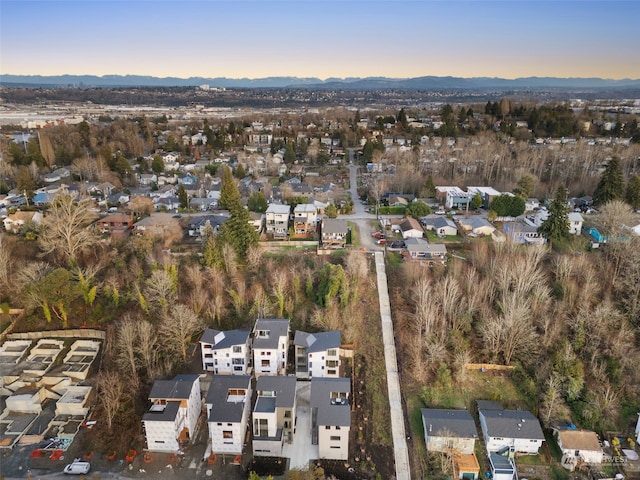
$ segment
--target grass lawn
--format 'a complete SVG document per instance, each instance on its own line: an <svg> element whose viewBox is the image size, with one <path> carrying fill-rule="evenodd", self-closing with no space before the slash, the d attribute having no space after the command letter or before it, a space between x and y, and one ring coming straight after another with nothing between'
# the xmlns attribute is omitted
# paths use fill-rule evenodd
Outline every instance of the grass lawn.
<svg viewBox="0 0 640 480"><path fill-rule="evenodd" d="M492 375L478 371L470 371L464 383L456 385L444 391L433 386L430 387L429 404L425 404L425 399L423 399L422 390L417 387L411 391L405 390L408 413L412 430L414 435L424 439L424 435L420 410L422 408L466 408L470 410L474 407L473 402L480 399L500 401L507 409L522 405L525 400L513 383L509 375Z"/></svg>
<svg viewBox="0 0 640 480"><path fill-rule="evenodd" d="M428 230L424 233L426 233L427 238L430 243L450 243L461 242L462 238L458 235L449 235L442 238L437 235L434 231Z"/></svg>
<svg viewBox="0 0 640 480"><path fill-rule="evenodd" d="M358 247L360 244L360 233L358 228L356 224L354 223L349 221L348 220L347 225L351 230L351 243L354 247Z"/></svg>

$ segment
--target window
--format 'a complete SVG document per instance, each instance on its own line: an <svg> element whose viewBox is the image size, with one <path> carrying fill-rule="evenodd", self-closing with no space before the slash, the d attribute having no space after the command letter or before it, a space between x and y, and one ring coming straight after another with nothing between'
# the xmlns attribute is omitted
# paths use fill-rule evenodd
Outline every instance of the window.
<svg viewBox="0 0 640 480"><path fill-rule="evenodd" d="M334 360L328 360L326 363L327 367L334 368L334 367L338 367L338 361Z"/></svg>
<svg viewBox="0 0 640 480"><path fill-rule="evenodd" d="M341 439L341 437L339 436L330 436L330 441L340 441Z"/></svg>
<svg viewBox="0 0 640 480"><path fill-rule="evenodd" d="M336 430L340 430L342 428L340 426L336 426L335 428Z"/></svg>
<svg viewBox="0 0 640 480"><path fill-rule="evenodd" d="M270 361L268 360L262 360L261 362L261 366L264 367L268 367L270 365Z"/></svg>
<svg viewBox="0 0 640 480"><path fill-rule="evenodd" d="M291 410L286 410L284 413L284 418L291 418Z"/></svg>
<svg viewBox="0 0 640 480"><path fill-rule="evenodd" d="M203 356L206 358L211 358L214 356L210 353L208 353Z"/></svg>
<svg viewBox="0 0 640 480"><path fill-rule="evenodd" d="M268 338L270 332L267 330L258 330L256 334L257 337L262 338Z"/></svg>
<svg viewBox="0 0 640 480"><path fill-rule="evenodd" d="M329 375L336 375L336 370L328 370L327 373Z"/></svg>
<svg viewBox="0 0 640 480"><path fill-rule="evenodd" d="M338 446L330 446L331 449L339 449L342 447Z"/></svg>
<svg viewBox="0 0 640 480"><path fill-rule="evenodd" d="M337 350L335 349L329 349L327 352L327 356L337 356Z"/></svg>
<svg viewBox="0 0 640 480"><path fill-rule="evenodd" d="M244 389L229 389L228 392L228 396L245 396L246 394L246 390Z"/></svg>
<svg viewBox="0 0 640 480"><path fill-rule="evenodd" d="M325 428L325 430L329 430L331 427L328 425L326 425Z"/></svg>
<svg viewBox="0 0 640 480"><path fill-rule="evenodd" d="M232 439L233 437L233 432L231 431L223 431L223 438L226 439Z"/></svg>
<svg viewBox="0 0 640 480"><path fill-rule="evenodd" d="M234 366L233 370L238 372L242 372L243 371L243 367L241 366Z"/></svg>
<svg viewBox="0 0 640 480"><path fill-rule="evenodd" d="M268 420L266 419L255 419L254 424L254 434L259 437L267 437L268 435Z"/></svg>
<svg viewBox="0 0 640 480"><path fill-rule="evenodd" d="M241 353L242 351L242 347L240 346L233 346L233 353Z"/></svg>
<svg viewBox="0 0 640 480"><path fill-rule="evenodd" d="M222 424L223 423L219 422L218 421L217 426L222 426Z"/></svg>

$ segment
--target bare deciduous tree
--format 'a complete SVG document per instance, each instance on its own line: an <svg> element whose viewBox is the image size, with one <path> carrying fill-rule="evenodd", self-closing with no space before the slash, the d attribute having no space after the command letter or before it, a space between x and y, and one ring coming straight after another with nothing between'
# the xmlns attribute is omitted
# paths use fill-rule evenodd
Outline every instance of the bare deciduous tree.
<svg viewBox="0 0 640 480"><path fill-rule="evenodd" d="M95 381L98 394L97 396L98 402L104 409L108 429L111 429L114 420L122 404L128 396L126 391L128 391L122 378L117 372L107 372L103 371L98 374Z"/></svg>
<svg viewBox="0 0 640 480"><path fill-rule="evenodd" d="M125 317L121 322L117 331L116 342L116 363L131 380L135 387L139 383L138 368L138 360L136 354L136 346L138 342L138 330L137 325L138 321L129 317Z"/></svg>
<svg viewBox="0 0 640 480"><path fill-rule="evenodd" d="M186 362L188 355L188 348L194 336L203 330L204 326L204 322L190 309L186 306L180 304L170 309L163 318L159 329L159 333L164 351L178 353L183 362Z"/></svg>
<svg viewBox="0 0 640 480"><path fill-rule="evenodd" d="M52 203L49 211L42 221L39 230L39 240L43 253L47 254L54 253L58 255L68 264L75 262L79 254L97 243L98 237L88 228L95 218L89 209L92 204L91 200L85 197L77 201L69 195L64 194L57 197Z"/></svg>

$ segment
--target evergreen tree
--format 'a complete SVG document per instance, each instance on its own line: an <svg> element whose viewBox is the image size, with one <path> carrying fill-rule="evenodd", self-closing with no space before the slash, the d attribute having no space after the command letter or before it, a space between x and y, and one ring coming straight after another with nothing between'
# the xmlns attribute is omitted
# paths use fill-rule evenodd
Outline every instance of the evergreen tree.
<svg viewBox="0 0 640 480"><path fill-rule="evenodd" d="M256 245L259 239L258 234L250 223L251 219L249 212L241 203L241 197L230 169L226 167L224 168L221 192L220 205L229 210L230 214L230 218L224 222L220 228L219 235L216 241L216 247L220 248L225 244L230 244L233 248L239 258L244 258L250 246Z"/></svg>
<svg viewBox="0 0 640 480"><path fill-rule="evenodd" d="M254 212L262 213L266 212L268 205L266 199L264 195L261 191L256 191L251 194L248 199L248 207L249 211Z"/></svg>
<svg viewBox="0 0 640 480"><path fill-rule="evenodd" d="M330 204L329 204L325 210L325 213L328 218L336 218L338 214L336 206L332 203Z"/></svg>
<svg viewBox="0 0 640 480"><path fill-rule="evenodd" d="M482 196L478 193L476 193L472 199L470 203L470 207L472 210L476 210L482 206L483 202Z"/></svg>
<svg viewBox="0 0 640 480"><path fill-rule="evenodd" d="M429 174L426 179L424 187L426 191L427 196L430 197L434 197L436 193L436 188L431 174Z"/></svg>
<svg viewBox="0 0 640 480"><path fill-rule="evenodd" d="M292 142L288 142L286 145L285 153L283 159L285 163L289 164L293 164L296 160L296 155L293 144Z"/></svg>
<svg viewBox="0 0 640 480"><path fill-rule="evenodd" d="M640 175L633 175L629 180L627 186L625 199L628 204L632 206L634 210L640 209Z"/></svg>
<svg viewBox="0 0 640 480"><path fill-rule="evenodd" d="M181 209L182 208L187 208L188 206L188 195L183 185L181 184L178 189L177 194Z"/></svg>
<svg viewBox="0 0 640 480"><path fill-rule="evenodd" d="M242 164L239 163L236 169L236 177L240 179L244 178L246 176L246 172Z"/></svg>
<svg viewBox="0 0 640 480"><path fill-rule="evenodd" d="M241 202L241 197L239 192L231 170L229 167L225 166L223 168L222 183L219 204L221 208L229 209L232 204Z"/></svg>
<svg viewBox="0 0 640 480"><path fill-rule="evenodd" d="M594 193L593 198L594 204L598 205L602 205L613 200L622 200L624 192L624 178L617 157L611 159L602 175Z"/></svg>
<svg viewBox="0 0 640 480"><path fill-rule="evenodd" d="M568 238L570 234L568 226L569 226L567 207L567 190L563 187L559 187L557 191L556 195L549 208L549 216L538 229L539 233L549 240L556 241Z"/></svg>
<svg viewBox="0 0 640 480"><path fill-rule="evenodd" d="M162 158L158 155L157 155L153 158L151 166L152 170L155 174L158 174L163 173L164 169L164 163Z"/></svg>

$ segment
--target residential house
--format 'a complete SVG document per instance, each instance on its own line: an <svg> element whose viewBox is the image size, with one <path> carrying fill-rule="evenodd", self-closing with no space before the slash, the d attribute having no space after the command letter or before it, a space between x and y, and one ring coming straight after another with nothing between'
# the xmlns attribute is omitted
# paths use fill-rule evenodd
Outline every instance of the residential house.
<svg viewBox="0 0 640 480"><path fill-rule="evenodd" d="M497 191L492 187L468 186L467 191L470 195L471 201L478 193L482 199L482 208L488 209L493 199L501 195L501 192Z"/></svg>
<svg viewBox="0 0 640 480"><path fill-rule="evenodd" d="M62 167L44 175L43 179L45 183L52 183L60 181L65 178L69 178L71 173L70 168Z"/></svg>
<svg viewBox="0 0 640 480"><path fill-rule="evenodd" d="M152 404L148 412L144 414L142 420L147 442L147 447L149 451L176 453L184 445L196 439L196 429L202 406L200 390L200 379L198 375L178 375L171 380L162 380L154 382L149 397Z"/></svg>
<svg viewBox="0 0 640 480"><path fill-rule="evenodd" d="M308 236L316 232L317 212L315 205L311 204L297 204L294 209L294 232L295 236Z"/></svg>
<svg viewBox="0 0 640 480"><path fill-rule="evenodd" d="M330 377L339 377L341 336L340 331L309 333L297 330L294 337L295 353L295 370L297 378Z"/></svg>
<svg viewBox="0 0 640 480"><path fill-rule="evenodd" d="M158 179L156 174L151 173L153 174L140 174L139 177L139 181L140 185L144 185L147 186L153 184L157 184Z"/></svg>
<svg viewBox="0 0 640 480"><path fill-rule="evenodd" d="M112 214L104 217L97 221L96 225L100 233L124 233L133 229L134 219L132 215L122 214Z"/></svg>
<svg viewBox="0 0 640 480"><path fill-rule="evenodd" d="M446 409L421 409L422 419L424 430L427 451L431 452L473 454L476 440L478 436L474 420L471 415L467 410Z"/></svg>
<svg viewBox="0 0 640 480"><path fill-rule="evenodd" d="M43 217L41 213L37 211L19 211L8 215L3 221L4 227L7 232L18 233L25 225L32 224L36 226L40 224Z"/></svg>
<svg viewBox="0 0 640 480"><path fill-rule="evenodd" d="M256 376L263 375L285 375L288 355L290 328L290 321L287 319L257 319L253 332L253 365Z"/></svg>
<svg viewBox="0 0 640 480"><path fill-rule="evenodd" d="M399 196L390 196L388 199L388 204L389 206L400 207L406 207L410 204L406 198Z"/></svg>
<svg viewBox="0 0 640 480"><path fill-rule="evenodd" d="M229 215L219 214L209 214L205 215L197 215L190 217L188 227L188 233L189 237L203 239L206 235L208 230L212 231L214 234L218 232L222 224L229 219Z"/></svg>
<svg viewBox="0 0 640 480"><path fill-rule="evenodd" d="M580 213L574 212L570 212L568 215L569 229L569 233L576 235L581 235L582 227L584 219Z"/></svg>
<svg viewBox="0 0 640 480"><path fill-rule="evenodd" d="M488 220L479 216L471 216L469 217L456 219L458 223L465 234L475 236L488 236L492 234L496 229Z"/></svg>
<svg viewBox="0 0 640 480"><path fill-rule="evenodd" d="M245 375L212 375L211 383L205 399L211 448L212 454L222 454L241 455L250 417L252 392L251 387L251 376Z"/></svg>
<svg viewBox="0 0 640 480"><path fill-rule="evenodd" d="M472 194L464 191L460 188L456 186L436 186L436 197L444 204L446 208L466 208L467 205L471 200L475 194Z"/></svg>
<svg viewBox="0 0 640 480"><path fill-rule="evenodd" d="M419 238L408 238L405 242L405 247L410 258L418 260L427 260L432 262L437 261L443 263L445 262L447 252L445 244L430 244L427 240Z"/></svg>
<svg viewBox="0 0 640 480"><path fill-rule="evenodd" d="M274 236L275 237L287 237L288 233L290 210L290 205L270 204L267 209L265 215L266 233Z"/></svg>
<svg viewBox="0 0 640 480"><path fill-rule="evenodd" d="M521 222L507 222L503 224L503 231L514 243L530 245L541 245L546 243L546 239L538 232L538 228Z"/></svg>
<svg viewBox="0 0 640 480"><path fill-rule="evenodd" d="M538 420L531 412L518 410L482 410L478 413L485 443L488 452L498 452L506 448L511 448L516 452L520 453L537 454L545 438Z"/></svg>
<svg viewBox="0 0 640 480"><path fill-rule="evenodd" d="M442 216L436 217L425 217L420 220L420 222L426 230L434 231L437 235L441 237L448 236L454 236L458 234L457 228L454 222L450 219Z"/></svg>
<svg viewBox="0 0 640 480"><path fill-rule="evenodd" d="M241 329L222 331L206 328L200 339L200 344L202 359L202 369L206 371L211 371L216 374L247 375L251 357L250 329Z"/></svg>
<svg viewBox="0 0 640 480"><path fill-rule="evenodd" d="M604 455L598 436L595 432L583 430L568 429L566 430L557 430L554 432L559 446L563 454L562 464L570 467L569 470L573 470L579 463L584 463L590 465L599 465L603 463Z"/></svg>
<svg viewBox="0 0 640 480"><path fill-rule="evenodd" d="M492 480L513 480L516 472L515 466L511 458L506 457L493 452L489 453L489 460L491 476Z"/></svg>
<svg viewBox="0 0 640 480"><path fill-rule="evenodd" d="M323 248L343 248L346 244L346 239L348 232L348 227L346 221L338 219L323 218L321 226L321 240Z"/></svg>
<svg viewBox="0 0 640 480"><path fill-rule="evenodd" d="M285 442L292 443L295 424L296 396L296 376L262 376L257 379L256 384L257 397L253 411L253 450L254 456L282 457L282 450Z"/></svg>
<svg viewBox="0 0 640 480"><path fill-rule="evenodd" d="M257 212L249 212L250 216L249 224L259 233L263 232L265 221L265 214Z"/></svg>
<svg viewBox="0 0 640 480"><path fill-rule="evenodd" d="M424 235L424 231L418 220L408 217L403 220L399 225L400 232L405 240L409 238L422 238Z"/></svg>
<svg viewBox="0 0 640 480"><path fill-rule="evenodd" d="M320 378L316 377L311 379L310 397L312 430L312 444L318 445L319 459L327 459L348 460L349 435L351 423L351 410L350 406L351 382L350 378Z"/></svg>

